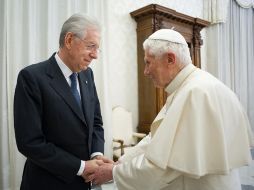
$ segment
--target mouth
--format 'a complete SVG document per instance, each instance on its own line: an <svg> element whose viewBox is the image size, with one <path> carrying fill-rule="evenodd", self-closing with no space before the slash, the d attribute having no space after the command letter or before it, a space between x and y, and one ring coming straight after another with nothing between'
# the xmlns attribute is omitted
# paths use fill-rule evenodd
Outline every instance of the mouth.
<svg viewBox="0 0 254 190"><path fill-rule="evenodd" d="M153 77L150 75L147 76L147 77L152 80L153 80Z"/></svg>
<svg viewBox="0 0 254 190"><path fill-rule="evenodd" d="M91 62L91 60L85 59L84 60L84 61L89 62Z"/></svg>
<svg viewBox="0 0 254 190"><path fill-rule="evenodd" d="M88 63L89 64L90 64L92 60L84 60L84 62Z"/></svg>

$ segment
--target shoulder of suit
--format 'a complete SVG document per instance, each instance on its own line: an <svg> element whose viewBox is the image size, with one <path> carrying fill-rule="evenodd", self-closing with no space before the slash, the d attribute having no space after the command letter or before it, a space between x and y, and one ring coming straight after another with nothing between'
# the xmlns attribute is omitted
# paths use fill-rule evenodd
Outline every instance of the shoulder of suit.
<svg viewBox="0 0 254 190"><path fill-rule="evenodd" d="M45 61L44 61L37 63L29 65L22 69L19 74L25 75L29 74L28 75L36 77L37 76L41 75L43 72L44 74L47 68L50 63L50 62L51 61L47 60Z"/></svg>

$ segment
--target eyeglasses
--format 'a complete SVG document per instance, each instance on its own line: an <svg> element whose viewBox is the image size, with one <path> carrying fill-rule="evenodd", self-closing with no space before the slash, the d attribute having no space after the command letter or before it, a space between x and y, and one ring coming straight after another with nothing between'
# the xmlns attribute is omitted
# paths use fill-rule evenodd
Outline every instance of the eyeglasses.
<svg viewBox="0 0 254 190"><path fill-rule="evenodd" d="M88 43L90 43L85 40L80 38L81 37L76 36L77 38L83 42L84 42L86 50L90 52L96 52L97 54L101 52L101 51L97 45L92 43L88 44Z"/></svg>

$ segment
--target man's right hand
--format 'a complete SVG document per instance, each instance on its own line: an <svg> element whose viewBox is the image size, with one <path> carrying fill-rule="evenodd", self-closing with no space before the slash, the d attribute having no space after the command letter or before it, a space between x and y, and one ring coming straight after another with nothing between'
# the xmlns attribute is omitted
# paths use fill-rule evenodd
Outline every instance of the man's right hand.
<svg viewBox="0 0 254 190"><path fill-rule="evenodd" d="M98 167L104 163L102 160L100 160L94 159L96 160L91 160L85 161L85 168L82 174L83 179L84 178L86 182L89 182L93 180L91 177L92 174L96 171Z"/></svg>

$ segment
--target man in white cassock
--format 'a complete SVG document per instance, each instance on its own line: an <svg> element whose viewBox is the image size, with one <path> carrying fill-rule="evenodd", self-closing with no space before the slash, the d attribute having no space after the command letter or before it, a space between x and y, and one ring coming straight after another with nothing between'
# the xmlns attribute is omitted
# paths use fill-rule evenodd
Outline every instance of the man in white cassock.
<svg viewBox="0 0 254 190"><path fill-rule="evenodd" d="M241 189L237 168L247 165L251 162L250 147L254 145L254 141L247 116L235 94L221 82L210 74L195 67L192 63L188 47L184 37L176 31L168 29L161 29L152 34L143 44L145 52L145 67L144 74L153 80L154 86L164 88L168 94L167 102L155 119L151 127L151 133L127 154L122 157L117 165L108 164L104 164L100 166L96 173L89 176L87 180L93 180L93 183L100 184L112 179L119 190L155 190L159 189L176 190L237 190Z"/></svg>

